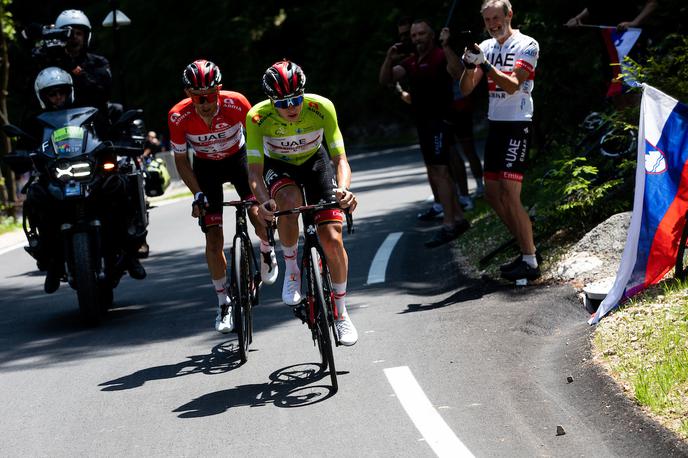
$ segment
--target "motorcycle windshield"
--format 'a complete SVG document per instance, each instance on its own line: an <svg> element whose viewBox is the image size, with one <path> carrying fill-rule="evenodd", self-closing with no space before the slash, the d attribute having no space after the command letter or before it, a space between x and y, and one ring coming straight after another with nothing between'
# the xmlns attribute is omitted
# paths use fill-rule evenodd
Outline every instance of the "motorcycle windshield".
<svg viewBox="0 0 688 458"><path fill-rule="evenodd" d="M51 136L51 141L54 147L54 152L58 158L69 158L79 156L83 154L86 134L86 130L79 126L67 126L54 130Z"/></svg>

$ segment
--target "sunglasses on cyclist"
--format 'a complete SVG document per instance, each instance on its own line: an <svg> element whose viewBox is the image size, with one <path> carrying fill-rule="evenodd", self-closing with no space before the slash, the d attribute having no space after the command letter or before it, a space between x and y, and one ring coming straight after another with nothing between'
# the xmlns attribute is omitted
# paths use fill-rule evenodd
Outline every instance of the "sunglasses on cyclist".
<svg viewBox="0 0 688 458"><path fill-rule="evenodd" d="M304 97L302 96L293 97L279 100L274 100L274 107L282 109L286 109L292 106L298 106L302 104Z"/></svg>
<svg viewBox="0 0 688 458"><path fill-rule="evenodd" d="M213 92L200 94L189 93L191 99L194 104L215 103L218 98L218 91Z"/></svg>

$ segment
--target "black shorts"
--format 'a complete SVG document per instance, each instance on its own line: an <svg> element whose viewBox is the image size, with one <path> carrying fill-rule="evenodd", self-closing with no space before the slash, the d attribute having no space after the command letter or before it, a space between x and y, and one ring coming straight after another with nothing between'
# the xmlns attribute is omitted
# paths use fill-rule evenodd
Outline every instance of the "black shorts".
<svg viewBox="0 0 688 458"><path fill-rule="evenodd" d="M253 196L249 185L246 149L243 147L237 153L225 159L217 160L213 160L194 158L193 169L199 185L209 202L209 206L206 211L207 216L212 214L221 216L223 208L222 204L223 200L223 183L231 183L235 188L239 197L243 200L251 199ZM210 219L206 217L206 222Z"/></svg>
<svg viewBox="0 0 688 458"><path fill-rule="evenodd" d="M484 164L484 176L486 180L509 180L521 182L526 169L532 129L532 123L527 121L490 121L488 134L485 147Z"/></svg>
<svg viewBox="0 0 688 458"><path fill-rule="evenodd" d="M426 165L449 165L449 151L453 143L453 136L449 124L442 120L427 120L418 122L417 127L420 146L424 161Z"/></svg>
<svg viewBox="0 0 688 458"><path fill-rule="evenodd" d="M473 139L473 113L470 111L458 111L460 112L455 112L447 119L450 125L450 129L458 140L469 139Z"/></svg>
<svg viewBox="0 0 688 458"><path fill-rule="evenodd" d="M296 184L302 186L305 192L307 204L337 202L334 190L337 186L334 170L327 151L322 146L315 154L303 164L295 165L265 157L264 162L264 180L272 198L283 187ZM316 214L315 221L319 224L327 222L343 222L343 214L342 210L324 210Z"/></svg>

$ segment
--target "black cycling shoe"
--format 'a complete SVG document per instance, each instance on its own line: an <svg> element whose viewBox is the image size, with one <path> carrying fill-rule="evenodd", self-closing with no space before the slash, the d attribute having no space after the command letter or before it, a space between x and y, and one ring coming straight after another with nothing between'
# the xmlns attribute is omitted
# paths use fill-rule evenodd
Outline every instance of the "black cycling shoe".
<svg viewBox="0 0 688 458"><path fill-rule="evenodd" d="M501 272L505 272L513 269L522 261L523 257L522 253L521 255L517 256L515 259L508 263L502 264L499 268ZM536 251L536 258L538 265L542 263L542 258L538 251L537 253Z"/></svg>
<svg viewBox="0 0 688 458"><path fill-rule="evenodd" d="M59 288L61 280L61 269L53 266L50 266L47 270L44 285L44 289L45 293L50 294L54 293Z"/></svg>
<svg viewBox="0 0 688 458"><path fill-rule="evenodd" d="M145 278L147 274L144 268L138 259L134 258L130 260L127 269L129 276L134 279L141 280Z"/></svg>
<svg viewBox="0 0 688 458"><path fill-rule="evenodd" d="M425 211L418 213L417 218L422 221L431 221L435 219L442 218L444 214L442 210L437 210L432 206Z"/></svg>
<svg viewBox="0 0 688 458"><path fill-rule="evenodd" d="M535 280L541 276L541 272L539 267L532 267L524 261L521 260L514 268L508 271L503 271L501 274L502 278L512 281L520 279Z"/></svg>
<svg viewBox="0 0 688 458"><path fill-rule="evenodd" d="M448 243L457 238L470 228L469 220L463 219L452 227L442 226L431 239L425 242L425 246L428 248L433 248Z"/></svg>

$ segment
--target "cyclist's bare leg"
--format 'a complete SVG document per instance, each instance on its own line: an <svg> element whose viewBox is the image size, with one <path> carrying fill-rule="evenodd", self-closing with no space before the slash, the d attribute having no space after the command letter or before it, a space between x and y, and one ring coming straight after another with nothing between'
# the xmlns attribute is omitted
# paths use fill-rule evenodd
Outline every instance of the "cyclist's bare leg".
<svg viewBox="0 0 688 458"><path fill-rule="evenodd" d="M293 246L297 244L299 235L298 214L288 215L280 216L277 221L277 225L281 244L285 246ZM274 197L279 209L289 209L303 205L301 191L296 185L288 185L279 189Z"/></svg>
<svg viewBox="0 0 688 458"><path fill-rule="evenodd" d="M258 217L258 206L254 205L247 210L249 219L251 223L254 228L256 234L262 241L267 242L267 231L265 223Z"/></svg>
<svg viewBox="0 0 688 458"><path fill-rule="evenodd" d="M206 258L210 274L212 279L215 280L225 277L227 265L225 255L223 250L224 244L224 235L220 226L212 226L208 228L206 235Z"/></svg>
<svg viewBox="0 0 688 458"><path fill-rule="evenodd" d="M332 281L336 283L342 283L347 281L348 269L348 256L343 244L342 233L342 224L338 223L331 223L327 224L322 224L318 226L318 235L326 257L330 271Z"/></svg>

